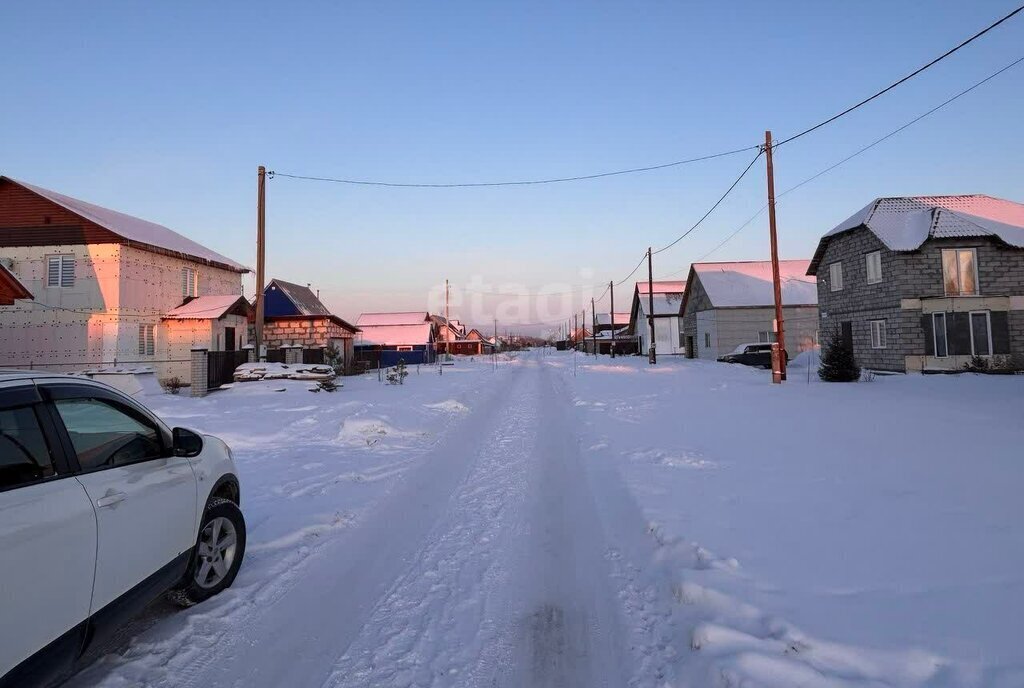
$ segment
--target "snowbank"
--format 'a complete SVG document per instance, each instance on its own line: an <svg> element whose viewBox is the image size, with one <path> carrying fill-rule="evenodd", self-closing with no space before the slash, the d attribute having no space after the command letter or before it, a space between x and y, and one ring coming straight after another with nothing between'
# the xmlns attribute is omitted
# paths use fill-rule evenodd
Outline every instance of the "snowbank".
<svg viewBox="0 0 1024 688"><path fill-rule="evenodd" d="M337 375L330 366L321 364L289 364L265 362L245 363L237 367L233 376L235 380L241 382L262 380L283 379L319 381L332 379Z"/></svg>

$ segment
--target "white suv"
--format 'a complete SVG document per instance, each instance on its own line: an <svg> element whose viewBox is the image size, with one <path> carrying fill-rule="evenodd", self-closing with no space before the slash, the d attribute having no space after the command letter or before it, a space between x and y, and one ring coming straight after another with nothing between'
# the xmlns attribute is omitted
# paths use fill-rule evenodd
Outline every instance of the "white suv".
<svg viewBox="0 0 1024 688"><path fill-rule="evenodd" d="M230 587L241 565L245 547L245 525L239 506L239 482L230 449L220 440L181 428L170 429L140 403L108 386L82 378L21 371L0 371L0 686L22 686L44 683L69 672L82 653L161 593L170 591L172 599L189 606Z"/></svg>

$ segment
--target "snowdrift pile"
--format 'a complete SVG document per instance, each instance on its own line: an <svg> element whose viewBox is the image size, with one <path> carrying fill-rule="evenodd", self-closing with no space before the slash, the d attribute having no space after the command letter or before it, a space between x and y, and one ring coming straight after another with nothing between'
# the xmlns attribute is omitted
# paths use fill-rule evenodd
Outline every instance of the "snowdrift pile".
<svg viewBox="0 0 1024 688"><path fill-rule="evenodd" d="M336 375L334 371L330 366L322 364L289 364L265 362L241 364L235 371L233 377L236 382L281 379L320 381L333 379Z"/></svg>

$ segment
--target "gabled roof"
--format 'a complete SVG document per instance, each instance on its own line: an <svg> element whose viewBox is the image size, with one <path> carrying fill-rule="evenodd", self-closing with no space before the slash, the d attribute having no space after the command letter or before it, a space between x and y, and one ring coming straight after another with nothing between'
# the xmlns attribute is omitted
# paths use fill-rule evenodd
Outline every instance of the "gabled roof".
<svg viewBox="0 0 1024 688"><path fill-rule="evenodd" d="M33 299L33 295L29 292L13 273L9 271L2 265L0 265L0 305L12 305L15 299Z"/></svg>
<svg viewBox="0 0 1024 688"><path fill-rule="evenodd" d="M431 343L433 326L430 322L424 321L416 324L397 324L389 325L385 324L371 325L360 324L359 327L362 331L362 337L355 342L360 346L370 345L383 346L422 345ZM364 319L360 316L360 323Z"/></svg>
<svg viewBox="0 0 1024 688"><path fill-rule="evenodd" d="M677 293L682 294L685 290L686 282L678 280L662 280L660 281L653 281L651 290L654 294ZM648 281L639 281L635 283L637 291L641 294L648 294L649 290L649 285Z"/></svg>
<svg viewBox="0 0 1024 688"><path fill-rule="evenodd" d="M605 313L598 313L596 316L596 324L599 326L620 325L628 325L630 317L630 312L616 312L614 315L614 321L613 323L611 314Z"/></svg>
<svg viewBox="0 0 1024 688"><path fill-rule="evenodd" d="M249 303L242 295L209 295L193 298L186 303L167 312L162 318L166 319L219 319L233 310L243 316L248 314Z"/></svg>
<svg viewBox="0 0 1024 688"><path fill-rule="evenodd" d="M477 329L473 327L466 335L467 340L474 340L488 341L488 339Z"/></svg>
<svg viewBox="0 0 1024 688"><path fill-rule="evenodd" d="M173 252L194 260L213 263L238 272L249 272L248 268L164 226L67 196L53 191L4 176L0 176L0 181L10 182L42 197L89 221L94 223L129 241Z"/></svg>
<svg viewBox="0 0 1024 688"><path fill-rule="evenodd" d="M836 235L866 226L888 249L895 251L914 251L930 238L971 237L992 237L1011 247L1024 248L1024 204L985 195L961 195L953 196L888 197L876 199L823 236L809 265L808 274L815 274L830 239Z"/></svg>
<svg viewBox="0 0 1024 688"><path fill-rule="evenodd" d="M278 279L272 279L264 292L278 289L295 308L297 312L288 315L303 315L307 316L330 315L330 311L317 297L308 286L304 286Z"/></svg>
<svg viewBox="0 0 1024 688"><path fill-rule="evenodd" d="M420 325L431 320L428 313L423 311L412 312L374 313L364 313L359 316L356 325L361 328L368 326L395 325Z"/></svg>
<svg viewBox="0 0 1024 688"><path fill-rule="evenodd" d="M774 306L774 288L771 261L742 261L737 262L721 262L695 263L691 265L689 281L698 280L714 308ZM809 260L779 260L780 277L783 305L817 305L817 288L815 279L806 277ZM689 292L681 305L681 314L685 309Z"/></svg>

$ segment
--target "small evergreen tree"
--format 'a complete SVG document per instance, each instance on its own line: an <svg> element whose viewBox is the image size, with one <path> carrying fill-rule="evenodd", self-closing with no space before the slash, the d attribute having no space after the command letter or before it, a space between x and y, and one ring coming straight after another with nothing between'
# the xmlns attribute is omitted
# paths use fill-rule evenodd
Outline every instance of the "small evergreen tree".
<svg viewBox="0 0 1024 688"><path fill-rule="evenodd" d="M818 374L820 379L827 382L850 382L857 381L860 377L860 368L856 362L852 349L845 344L838 332L834 332L822 351Z"/></svg>
<svg viewBox="0 0 1024 688"><path fill-rule="evenodd" d="M337 376L343 374L343 368L342 353L334 342L330 341L324 350L324 362L332 368Z"/></svg>
<svg viewBox="0 0 1024 688"><path fill-rule="evenodd" d="M404 379L408 376L408 372L404 360L400 358L394 368L387 373L387 380L389 384L396 385L400 385L404 384Z"/></svg>

